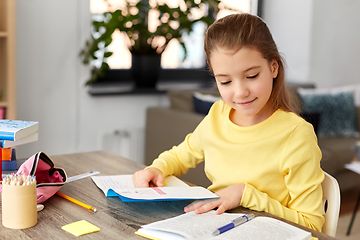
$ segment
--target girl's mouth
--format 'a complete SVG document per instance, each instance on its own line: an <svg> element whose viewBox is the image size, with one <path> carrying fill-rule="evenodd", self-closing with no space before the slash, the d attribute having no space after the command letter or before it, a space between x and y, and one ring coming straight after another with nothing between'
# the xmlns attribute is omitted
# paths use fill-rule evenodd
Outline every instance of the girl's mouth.
<svg viewBox="0 0 360 240"><path fill-rule="evenodd" d="M237 103L239 104L237 105L243 106L247 106L252 104L257 98L254 99L250 101L244 102Z"/></svg>

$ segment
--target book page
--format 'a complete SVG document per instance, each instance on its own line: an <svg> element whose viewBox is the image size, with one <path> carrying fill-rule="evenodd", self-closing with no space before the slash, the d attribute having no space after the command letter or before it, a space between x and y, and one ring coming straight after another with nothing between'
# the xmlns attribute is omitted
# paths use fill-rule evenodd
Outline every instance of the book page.
<svg viewBox="0 0 360 240"><path fill-rule="evenodd" d="M273 218L267 217L257 217L245 224L241 225L237 227L238 232L240 232L248 237L243 239L260 239L265 240L269 239L278 240L290 240L292 239L297 240L301 240L312 239L311 233L291 225L279 220Z"/></svg>
<svg viewBox="0 0 360 240"><path fill-rule="evenodd" d="M186 200L209 199L214 199L220 197L205 188L201 187L152 187L150 188L142 188L124 189L115 191L109 190L107 195L116 196L117 193L122 200L123 201L158 200L168 201L169 200Z"/></svg>
<svg viewBox="0 0 360 240"><path fill-rule="evenodd" d="M95 176L91 177L94 182L103 192L107 197L111 197L116 196L120 197L122 201L127 202L137 201L172 200L176 200L209 199L218 198L218 196L205 188L201 187L190 187L179 179L173 176L165 177L165 187L137 188L134 187L132 180L132 175L117 175L113 176Z"/></svg>
<svg viewBox="0 0 360 240"><path fill-rule="evenodd" d="M115 191L115 192L120 191L124 189L134 189L135 187L132 180L132 175L111 175L109 176L95 176L91 177L95 184L102 190L105 195L107 195L108 190L111 189ZM174 176L169 176L165 178L165 185L169 187L189 187L188 185L176 177Z"/></svg>
<svg viewBox="0 0 360 240"><path fill-rule="evenodd" d="M203 214L195 214L194 212L183 214L179 216L143 226L139 231L141 233L148 234L155 237L159 237L154 230L160 230L164 232L162 234L172 235L169 232L177 233L177 238L182 239L178 235L182 235L184 239L195 240L215 239L222 240L237 239L241 234L241 239L250 240L258 239L265 240L287 240L292 239L300 240L311 239L311 233L281 221L267 217L256 217L248 222L234 228L217 236L213 236L211 235L216 229L229 223L236 218L242 216L243 214L224 213L217 216L214 210ZM149 232L146 230L148 229L152 230Z"/></svg>
<svg viewBox="0 0 360 240"><path fill-rule="evenodd" d="M203 239L207 239L211 238L211 234L218 228L224 225L229 223L236 218L245 215L243 214L235 214L225 213L218 215L216 215L215 211L210 211L202 214L196 214L193 212L183 214L176 217L160 221L143 226L141 226L145 229L150 229L168 231L181 235L187 239L192 240ZM219 237L222 235L224 234L220 234Z"/></svg>

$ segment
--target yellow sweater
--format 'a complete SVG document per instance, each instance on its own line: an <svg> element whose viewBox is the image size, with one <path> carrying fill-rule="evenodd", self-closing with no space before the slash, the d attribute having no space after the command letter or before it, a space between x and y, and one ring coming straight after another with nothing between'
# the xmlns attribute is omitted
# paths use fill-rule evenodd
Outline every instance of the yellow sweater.
<svg viewBox="0 0 360 240"><path fill-rule="evenodd" d="M321 152L317 144L317 139L312 126L296 114L278 110L265 121L250 127L241 127L232 123L229 118L231 108L222 101L218 101L212 107L209 113L192 133L187 135L184 142L161 154L150 167L157 167L165 176L172 175L178 176L187 172L189 168L193 168L200 162L205 160L205 173L212 183L207 189L215 192L234 184L245 183L245 188L240 205L244 207L259 211L265 211L310 228L321 231L324 221L322 214L322 191L321 184L324 178L324 174L320 167Z"/></svg>

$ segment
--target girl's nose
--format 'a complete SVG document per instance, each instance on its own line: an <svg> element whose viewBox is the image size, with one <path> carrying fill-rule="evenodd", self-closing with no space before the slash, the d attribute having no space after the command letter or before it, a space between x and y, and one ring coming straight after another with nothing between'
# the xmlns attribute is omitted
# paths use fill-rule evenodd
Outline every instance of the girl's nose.
<svg viewBox="0 0 360 240"><path fill-rule="evenodd" d="M236 98L244 98L248 96L250 92L246 85L247 84L244 84L240 82L239 82L233 87L235 87L234 92Z"/></svg>

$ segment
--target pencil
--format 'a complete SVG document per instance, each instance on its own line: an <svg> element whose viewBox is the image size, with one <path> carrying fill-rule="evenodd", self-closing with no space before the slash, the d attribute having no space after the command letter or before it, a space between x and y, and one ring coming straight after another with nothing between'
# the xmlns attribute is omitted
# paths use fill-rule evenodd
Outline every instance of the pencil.
<svg viewBox="0 0 360 240"><path fill-rule="evenodd" d="M97 212L96 208L90 206L77 200L70 197L59 192L56 192L56 196L57 195L66 199L78 205L88 209L94 212Z"/></svg>

